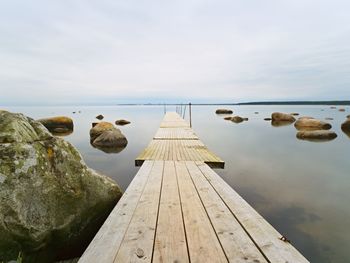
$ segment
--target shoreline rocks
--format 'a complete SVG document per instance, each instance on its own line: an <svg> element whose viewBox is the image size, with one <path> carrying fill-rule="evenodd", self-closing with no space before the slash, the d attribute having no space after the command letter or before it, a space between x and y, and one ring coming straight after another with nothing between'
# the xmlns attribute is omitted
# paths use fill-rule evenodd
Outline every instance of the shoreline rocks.
<svg viewBox="0 0 350 263"><path fill-rule="evenodd" d="M217 109L216 112L216 114L231 114L234 112L232 110L228 109Z"/></svg>
<svg viewBox="0 0 350 263"><path fill-rule="evenodd" d="M279 122L288 122L292 123L296 121L296 119L290 114L283 113L279 112L276 112L272 113L271 117L272 121Z"/></svg>
<svg viewBox="0 0 350 263"><path fill-rule="evenodd" d="M128 142L125 136L121 132L120 130L115 127L112 123L105 122L98 123L90 129L90 141L91 145L107 153L118 153L126 147Z"/></svg>
<svg viewBox="0 0 350 263"><path fill-rule="evenodd" d="M321 130L309 131L303 130L305 131L299 131L296 136L298 139L311 141L316 142L329 141L334 139L338 136L337 135L335 132L327 130Z"/></svg>
<svg viewBox="0 0 350 263"><path fill-rule="evenodd" d="M328 130L332 128L332 125L328 123L316 119L306 118L299 118L294 124L295 128L299 130Z"/></svg>
<svg viewBox="0 0 350 263"><path fill-rule="evenodd" d="M19 251L26 255L35 253L45 248L54 247L56 251L70 248L82 243L87 232L95 233L118 201L122 194L121 189L113 180L100 174L86 166L79 152L68 142L60 138L52 136L41 123L23 115L0 111L0 118L0 210L0 258L5 261L17 258Z"/></svg>
<svg viewBox="0 0 350 263"><path fill-rule="evenodd" d="M60 135L69 134L73 132L74 126L73 121L71 118L64 116L58 116L56 117L55 117L39 119L37 121L44 125L53 135Z"/></svg>
<svg viewBox="0 0 350 263"><path fill-rule="evenodd" d="M131 122L127 120L121 119L120 120L116 120L115 123L117 125L123 126L126 125L130 124Z"/></svg>

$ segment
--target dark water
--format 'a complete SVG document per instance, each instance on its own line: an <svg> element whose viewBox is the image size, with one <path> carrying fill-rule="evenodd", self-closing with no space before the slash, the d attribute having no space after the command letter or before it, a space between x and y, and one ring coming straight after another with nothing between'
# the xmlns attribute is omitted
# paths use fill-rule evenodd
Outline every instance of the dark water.
<svg viewBox="0 0 350 263"><path fill-rule="evenodd" d="M205 144L226 162L225 170L215 170L278 230L284 235L312 262L349 262L348 250L350 246L350 161L350 138L340 130L340 126L350 112L349 106L344 113L326 106L241 106L231 107L237 115L250 118L248 122L237 124L224 120L214 113L217 107L207 106L193 106L193 128ZM119 107L4 107L8 110L23 113L34 118L62 115L70 116L74 119L75 127L74 133L65 138L76 146L89 166L115 179L124 190L139 169L134 166L134 159L150 141L158 128L164 113L163 107L147 106L121 106ZM298 112L303 116L311 116L324 120L327 116L335 119L329 121L338 135L334 141L318 143L298 140L294 126L273 127L269 122L262 120L274 111L289 112ZM113 122L117 119L123 118L131 121L131 124L120 128L129 141L128 146L119 154L108 154L92 147L89 143L89 130L97 114L103 114L106 121ZM81 110L81 113L74 114L71 112ZM175 110L175 107L168 107L168 110Z"/></svg>

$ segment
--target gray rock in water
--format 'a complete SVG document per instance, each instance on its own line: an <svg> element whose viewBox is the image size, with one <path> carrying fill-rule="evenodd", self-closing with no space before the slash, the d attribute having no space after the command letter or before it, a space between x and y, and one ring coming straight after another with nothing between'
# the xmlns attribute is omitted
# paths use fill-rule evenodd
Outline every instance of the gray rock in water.
<svg viewBox="0 0 350 263"><path fill-rule="evenodd" d="M275 113L272 113L271 117L272 121L281 122L291 122L291 123L295 122L296 119L290 114L283 113L277 112L273 112Z"/></svg>
<svg viewBox="0 0 350 263"><path fill-rule="evenodd" d="M332 128L331 124L315 119L311 119L301 118L297 120L294 125L298 130L328 130Z"/></svg>
<svg viewBox="0 0 350 263"><path fill-rule="evenodd" d="M71 144L58 137L53 137L42 124L21 114L15 114L0 110L0 233L0 261L6 261L17 258L19 251L30 254L38 250L53 246L59 251L83 242L87 232L96 231L118 201L122 194L121 190L115 182L109 178L99 174L86 166L79 153Z"/></svg>
<svg viewBox="0 0 350 263"><path fill-rule="evenodd" d="M228 109L217 109L216 112L216 114L231 114L234 112L232 110Z"/></svg>
<svg viewBox="0 0 350 263"><path fill-rule="evenodd" d="M112 153L116 153L121 151L122 149L126 147L128 142L126 138L121 132L120 130L116 128L113 124L106 122L99 122L101 123L97 123L94 127L90 129L90 141L93 146L102 150L106 152ZM114 148L115 150L112 149Z"/></svg>
<svg viewBox="0 0 350 263"><path fill-rule="evenodd" d="M335 132L327 130L317 130L315 131L299 131L296 136L297 136L298 139L312 141L316 142L329 141L334 139L338 136L337 135Z"/></svg>
<svg viewBox="0 0 350 263"><path fill-rule="evenodd" d="M116 120L115 123L117 125L121 125L121 126L125 125L130 124L130 121L122 119L118 120Z"/></svg>
<svg viewBox="0 0 350 263"><path fill-rule="evenodd" d="M244 121L245 120L241 117L239 116L235 116L231 118L231 121L235 123L240 123Z"/></svg>
<svg viewBox="0 0 350 263"><path fill-rule="evenodd" d="M98 120L102 120L104 117L104 116L100 114L101 115L97 115L96 117Z"/></svg>

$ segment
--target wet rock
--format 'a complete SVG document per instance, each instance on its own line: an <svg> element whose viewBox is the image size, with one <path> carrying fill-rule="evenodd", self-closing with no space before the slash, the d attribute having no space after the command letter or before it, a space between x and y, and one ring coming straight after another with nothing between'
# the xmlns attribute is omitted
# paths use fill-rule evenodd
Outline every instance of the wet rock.
<svg viewBox="0 0 350 263"><path fill-rule="evenodd" d="M101 149L106 152L114 153L119 152L126 147L126 146L128 142L126 138L121 132L120 130L116 128L113 124L106 122L99 122L101 123L97 123L94 127L90 129L90 143L95 147Z"/></svg>
<svg viewBox="0 0 350 263"><path fill-rule="evenodd" d="M274 112L273 114L272 112L271 118L273 121L280 122L291 122L291 123L295 122L296 119L292 116L293 115L278 112Z"/></svg>
<svg viewBox="0 0 350 263"><path fill-rule="evenodd" d="M332 128L331 124L315 119L311 119L301 118L296 121L294 125L296 129L301 130L328 130Z"/></svg>
<svg viewBox="0 0 350 263"><path fill-rule="evenodd" d="M63 116L59 116L55 117L47 118L36 120L45 126L49 131L55 135L58 134L58 135L66 133L70 134L69 133L73 132L74 126L73 121L71 118Z"/></svg>
<svg viewBox="0 0 350 263"><path fill-rule="evenodd" d="M123 126L131 123L130 122L130 121L122 119L118 120L116 120L115 123L116 125L120 125Z"/></svg>
<svg viewBox="0 0 350 263"><path fill-rule="evenodd" d="M116 183L108 177L99 174L86 166L79 153L71 144L60 138L52 136L42 124L21 114L15 114L2 111L0 115L0 234L0 259L5 261L17 258L19 251L25 254L34 252L47 247L55 246L57 252L82 243L87 232L96 231L113 208L121 196L122 192Z"/></svg>
<svg viewBox="0 0 350 263"><path fill-rule="evenodd" d="M101 115L97 115L96 118L96 119L101 120L105 117L104 116L100 114Z"/></svg>
<svg viewBox="0 0 350 263"><path fill-rule="evenodd" d="M346 111L345 108L341 108L337 111L341 112L345 112Z"/></svg>
<svg viewBox="0 0 350 263"><path fill-rule="evenodd" d="M273 119L271 118L264 118L265 121L271 121Z"/></svg>
<svg viewBox="0 0 350 263"><path fill-rule="evenodd" d="M232 117L230 116L226 117L224 117L224 120L231 120Z"/></svg>
<svg viewBox="0 0 350 263"><path fill-rule="evenodd" d="M244 119L242 117L238 116L233 116L231 119L232 122L236 123L240 123L244 121Z"/></svg>
<svg viewBox="0 0 350 263"><path fill-rule="evenodd" d="M346 118L348 119L343 123L342 122L341 128L344 133L348 136L350 137L350 118Z"/></svg>
<svg viewBox="0 0 350 263"><path fill-rule="evenodd" d="M316 130L314 131L299 131L296 136L297 136L298 139L311 141L318 142L327 141L335 139L337 136L337 134L335 132L327 130Z"/></svg>
<svg viewBox="0 0 350 263"><path fill-rule="evenodd" d="M217 109L216 112L216 114L231 114L234 112L232 110L228 109Z"/></svg>

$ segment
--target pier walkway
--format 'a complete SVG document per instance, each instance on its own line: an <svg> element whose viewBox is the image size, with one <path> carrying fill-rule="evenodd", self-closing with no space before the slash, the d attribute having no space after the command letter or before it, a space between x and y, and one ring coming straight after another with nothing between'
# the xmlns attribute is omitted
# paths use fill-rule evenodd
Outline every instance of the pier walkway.
<svg viewBox="0 0 350 263"><path fill-rule="evenodd" d="M111 262L169 262L173 263L188 262L208 263L215 262L268 262L295 263L308 261L218 175L210 167L223 167L224 162L218 157L207 149L187 123L177 113L167 113L150 145L136 158L136 164L142 166L118 203L105 222L80 259L80 263Z"/></svg>

